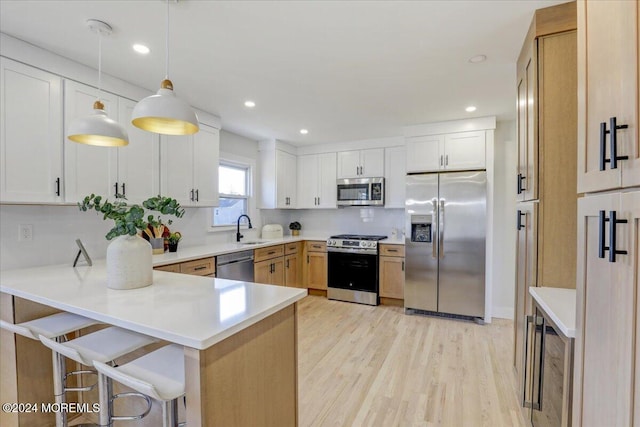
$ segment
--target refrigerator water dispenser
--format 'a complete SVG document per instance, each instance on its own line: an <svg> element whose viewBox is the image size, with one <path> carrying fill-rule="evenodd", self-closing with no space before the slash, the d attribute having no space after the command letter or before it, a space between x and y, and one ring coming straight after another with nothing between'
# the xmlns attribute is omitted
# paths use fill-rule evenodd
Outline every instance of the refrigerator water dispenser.
<svg viewBox="0 0 640 427"><path fill-rule="evenodd" d="M430 221L430 216L422 215L411 215L411 242L430 243L432 242L432 224Z"/></svg>

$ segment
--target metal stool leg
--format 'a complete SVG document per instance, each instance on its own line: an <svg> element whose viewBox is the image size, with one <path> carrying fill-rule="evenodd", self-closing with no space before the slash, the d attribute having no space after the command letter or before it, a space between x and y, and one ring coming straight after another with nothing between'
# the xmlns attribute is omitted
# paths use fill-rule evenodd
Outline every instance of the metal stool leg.
<svg viewBox="0 0 640 427"><path fill-rule="evenodd" d="M176 399L169 401L162 401L163 421L163 427L174 427L178 426L178 413L177 400Z"/></svg>
<svg viewBox="0 0 640 427"><path fill-rule="evenodd" d="M53 367L53 379L55 403L61 407L60 404L65 403L64 376L66 372L65 357L56 351L52 351ZM67 427L67 416L65 411L59 411L55 413L56 427ZM62 338L57 338L56 341L60 342Z"/></svg>
<svg viewBox="0 0 640 427"><path fill-rule="evenodd" d="M112 423L113 409L111 403L111 398L113 394L113 387L111 379L99 372L98 375L99 399L100 406L99 421L99 426L111 427Z"/></svg>

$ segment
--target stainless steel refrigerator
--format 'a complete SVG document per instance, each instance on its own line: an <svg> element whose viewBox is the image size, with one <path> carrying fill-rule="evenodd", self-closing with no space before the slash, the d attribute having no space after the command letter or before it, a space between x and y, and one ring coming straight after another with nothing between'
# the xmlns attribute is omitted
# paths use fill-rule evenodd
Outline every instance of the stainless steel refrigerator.
<svg viewBox="0 0 640 427"><path fill-rule="evenodd" d="M407 175L405 212L406 218L406 236L405 309L412 309L474 317L484 318L485 296L485 249L486 227L486 171L469 171Z"/></svg>

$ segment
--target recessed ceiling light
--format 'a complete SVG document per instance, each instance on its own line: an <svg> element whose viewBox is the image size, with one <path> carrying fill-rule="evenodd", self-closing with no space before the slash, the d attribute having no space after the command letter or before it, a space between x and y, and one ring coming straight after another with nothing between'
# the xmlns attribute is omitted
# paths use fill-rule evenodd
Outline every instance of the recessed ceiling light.
<svg viewBox="0 0 640 427"><path fill-rule="evenodd" d="M472 112L476 111L476 107L474 106L469 106L465 108L465 111L468 112Z"/></svg>
<svg viewBox="0 0 640 427"><path fill-rule="evenodd" d="M468 61L471 63L479 63L483 62L487 60L487 56L482 54L471 57Z"/></svg>
<svg viewBox="0 0 640 427"><path fill-rule="evenodd" d="M151 51L150 50L147 46L140 44L134 44L133 47L134 51L141 54L147 54Z"/></svg>
<svg viewBox="0 0 640 427"><path fill-rule="evenodd" d="M300 129L300 133L304 135L308 134L309 131L306 129Z"/></svg>
<svg viewBox="0 0 640 427"><path fill-rule="evenodd" d="M244 105L246 106L244 107L252 108L256 106L254 105L256 105L254 101L246 100L248 101L245 101Z"/></svg>

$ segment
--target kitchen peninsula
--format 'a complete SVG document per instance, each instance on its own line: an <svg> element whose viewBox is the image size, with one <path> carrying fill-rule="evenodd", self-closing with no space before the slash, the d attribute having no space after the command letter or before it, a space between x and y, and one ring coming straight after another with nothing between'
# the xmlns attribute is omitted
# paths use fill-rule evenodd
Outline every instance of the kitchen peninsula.
<svg viewBox="0 0 640 427"><path fill-rule="evenodd" d="M74 267L62 265L4 271L0 274L1 314L3 320L21 322L47 314L47 310L66 311L184 346L186 378L186 414L188 426L235 425L297 425L297 302L307 294L307 290L155 271L152 286L126 291L107 289L105 262L96 262L93 267ZM37 375L15 367L32 356L32 352L23 352L25 338L19 337L14 341L11 334L2 330L2 402L36 396L50 402L53 396L43 377L33 382L16 380L19 375L29 376ZM26 306L39 308L41 312L19 312ZM26 384L37 385L39 391L19 389ZM2 425L19 424L13 419L6 423ZM42 364L50 366L50 357Z"/></svg>

